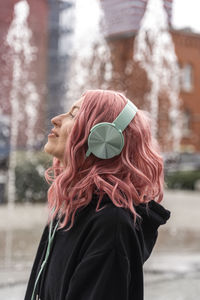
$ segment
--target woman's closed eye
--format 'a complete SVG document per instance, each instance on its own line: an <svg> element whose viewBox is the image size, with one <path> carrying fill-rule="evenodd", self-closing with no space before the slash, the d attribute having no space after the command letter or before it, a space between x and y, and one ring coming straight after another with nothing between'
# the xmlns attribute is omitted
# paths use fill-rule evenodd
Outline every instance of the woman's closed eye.
<svg viewBox="0 0 200 300"><path fill-rule="evenodd" d="M76 117L71 113L68 114L73 118Z"/></svg>
<svg viewBox="0 0 200 300"><path fill-rule="evenodd" d="M74 109L69 113L72 118L76 118L78 111L76 108Z"/></svg>

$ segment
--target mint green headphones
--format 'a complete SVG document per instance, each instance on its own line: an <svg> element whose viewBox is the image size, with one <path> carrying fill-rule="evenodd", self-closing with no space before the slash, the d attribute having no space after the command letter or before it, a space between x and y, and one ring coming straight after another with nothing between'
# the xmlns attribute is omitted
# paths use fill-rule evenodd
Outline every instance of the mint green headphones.
<svg viewBox="0 0 200 300"><path fill-rule="evenodd" d="M86 153L87 158L91 153L97 157L103 159L107 159L111 158L120 154L124 146L124 137L122 133L134 117L138 109L129 99L127 104L117 117L112 123L106 122L99 123L95 125L91 128L90 133L88 139L88 149Z"/></svg>

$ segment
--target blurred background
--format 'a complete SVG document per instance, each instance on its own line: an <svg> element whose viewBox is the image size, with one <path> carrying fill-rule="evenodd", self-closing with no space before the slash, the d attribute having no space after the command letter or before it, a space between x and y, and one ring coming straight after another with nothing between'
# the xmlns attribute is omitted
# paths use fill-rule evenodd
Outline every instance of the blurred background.
<svg viewBox="0 0 200 300"><path fill-rule="evenodd" d="M0 299L18 300L23 298L33 261L42 231L47 219L46 196L48 186L44 178L44 171L51 163L52 158L42 151L52 126L50 121L53 116L67 111L86 89L114 89L122 92L140 108L149 112L152 120L152 133L159 141L165 165L165 194L163 204L172 214L168 224L159 229L158 241L150 259L144 264L145 278L145 300L164 300L168 299L185 300L197 299L200 292L199 280L200 276L200 138L200 19L198 13L200 9L200 2L192 0L32 0L1 0L0 5L0 270Z"/></svg>

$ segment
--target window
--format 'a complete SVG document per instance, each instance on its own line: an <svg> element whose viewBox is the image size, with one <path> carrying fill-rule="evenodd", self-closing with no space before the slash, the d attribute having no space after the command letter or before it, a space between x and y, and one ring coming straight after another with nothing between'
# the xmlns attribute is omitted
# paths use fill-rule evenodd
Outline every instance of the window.
<svg viewBox="0 0 200 300"><path fill-rule="evenodd" d="M191 133L190 124L190 122L191 116L189 111L185 111L184 113L183 111L182 119L183 117L182 121L183 131L182 130L183 137L189 137Z"/></svg>
<svg viewBox="0 0 200 300"><path fill-rule="evenodd" d="M181 90L186 91L184 92L188 92L192 91L193 87L193 68L191 64L186 64L182 66L180 70L181 72Z"/></svg>

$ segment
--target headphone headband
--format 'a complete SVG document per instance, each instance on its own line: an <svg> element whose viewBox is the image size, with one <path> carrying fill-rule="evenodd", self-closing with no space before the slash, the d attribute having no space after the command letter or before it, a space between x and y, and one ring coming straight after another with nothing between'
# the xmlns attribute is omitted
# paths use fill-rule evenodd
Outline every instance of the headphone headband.
<svg viewBox="0 0 200 300"><path fill-rule="evenodd" d="M134 117L138 109L129 99L125 107L124 108L113 122L113 125L114 123L116 127L122 131L124 131L124 130L128 125Z"/></svg>

